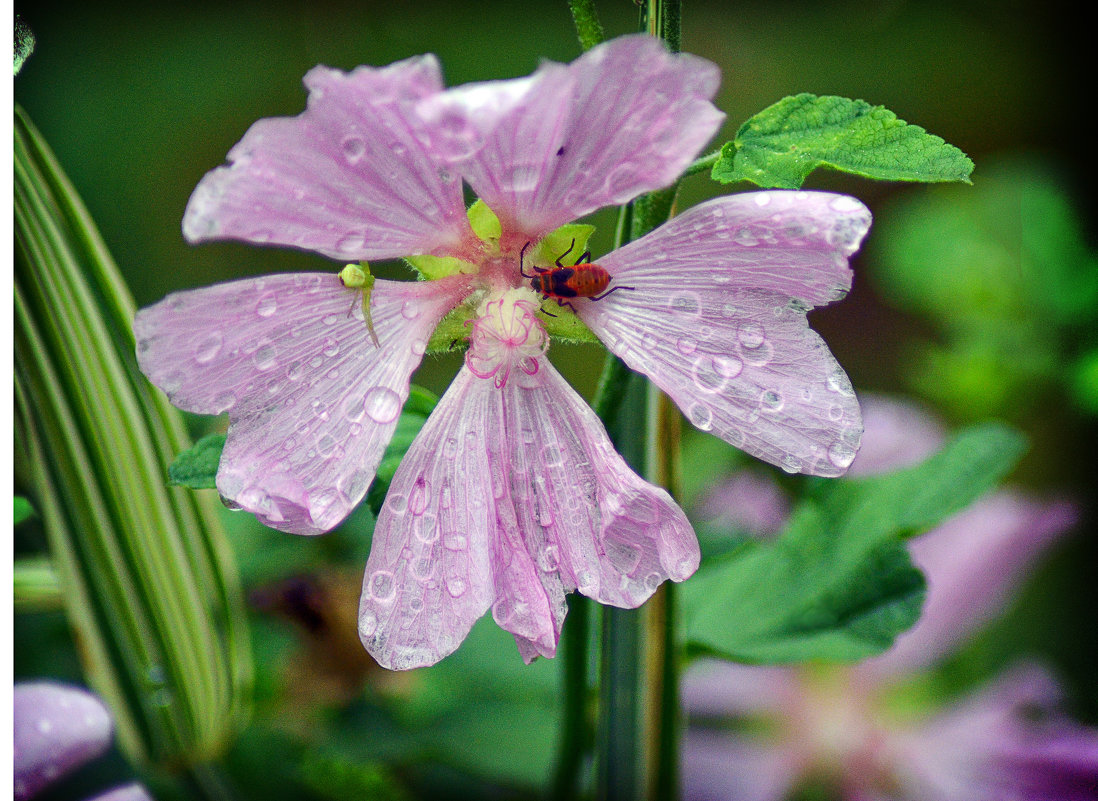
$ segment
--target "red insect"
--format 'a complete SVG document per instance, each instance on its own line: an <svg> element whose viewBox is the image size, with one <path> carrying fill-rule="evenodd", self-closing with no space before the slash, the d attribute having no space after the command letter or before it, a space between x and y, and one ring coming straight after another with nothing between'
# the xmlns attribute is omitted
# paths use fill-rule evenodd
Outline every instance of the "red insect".
<svg viewBox="0 0 1098 801"><path fill-rule="evenodd" d="M634 290L634 287L615 286L608 289L611 277L607 271L597 264L590 262L590 251L585 251L572 266L562 265L561 260L571 252L575 245L574 237L569 248L555 260L555 268L541 268L533 264L534 275L525 273L524 266L525 253L532 243L526 242L520 253L520 271L523 276L530 279L530 286L545 298L555 299L560 307L568 306L575 313L575 307L569 302L569 298L584 297L597 302L618 289Z"/></svg>

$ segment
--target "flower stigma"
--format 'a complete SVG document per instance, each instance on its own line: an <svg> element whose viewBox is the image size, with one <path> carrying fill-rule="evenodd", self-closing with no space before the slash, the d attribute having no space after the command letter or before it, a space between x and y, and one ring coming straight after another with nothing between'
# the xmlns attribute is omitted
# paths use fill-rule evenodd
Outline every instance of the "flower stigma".
<svg viewBox="0 0 1098 801"><path fill-rule="evenodd" d="M476 316L471 322L470 346L466 356L466 365L479 378L493 378L497 388L503 388L515 367L519 371L518 375L535 376L539 369L539 360L547 351L549 340L548 335L534 313L539 308L539 299L532 289L524 286L490 294L478 307Z"/></svg>

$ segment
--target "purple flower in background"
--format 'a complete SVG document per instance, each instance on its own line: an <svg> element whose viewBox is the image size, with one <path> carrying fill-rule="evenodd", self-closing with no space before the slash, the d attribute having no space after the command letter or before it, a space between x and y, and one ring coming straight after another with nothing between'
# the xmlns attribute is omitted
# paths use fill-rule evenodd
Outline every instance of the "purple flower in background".
<svg viewBox="0 0 1098 801"><path fill-rule="evenodd" d="M431 56L345 73L319 66L307 74L308 108L299 117L260 120L196 188L183 221L188 240L227 239L300 247L343 261L408 257L431 280L346 286L334 275L298 274L246 280L175 294L138 313L135 324L140 368L181 408L200 413L229 413L230 427L217 478L220 495L275 528L308 535L327 531L343 520L367 492L409 392L409 382L438 323L455 308L466 313L470 343L465 366L404 458L379 516L362 596L360 634L371 654L390 668L431 664L457 647L475 620L490 608L527 658L555 653L567 592L576 589L604 603L635 607L665 579L683 580L698 566L698 546L686 518L665 493L632 474L613 450L600 423L543 357L548 343L540 297L521 270L550 270L559 253L546 252L548 238L573 219L672 183L713 135L724 117L711 103L720 77L712 63L668 51L651 37L631 36L596 47L569 65L545 62L528 78L443 88L438 63ZM764 192L721 198L692 208L655 232L597 260L617 289L606 296L569 298L576 315L616 354L667 392L695 425L787 470L833 476L849 467L861 435L860 412L848 379L806 320L806 310L844 296L852 280L847 261L868 229L870 213L853 198L822 193ZM463 205L463 181L483 203L477 223Z"/></svg>
<svg viewBox="0 0 1098 801"><path fill-rule="evenodd" d="M105 753L109 748L113 734L113 722L107 709L97 697L86 690L51 682L18 683L13 689L13 764L15 801L29 801L54 782ZM128 784L114 789L89 801L152 801L146 790L138 784Z"/></svg>
<svg viewBox="0 0 1098 801"><path fill-rule="evenodd" d="M843 797L865 801L892 799L951 801L999 801L1006 799L1076 801L1098 798L1098 731L1076 725L1056 709L1060 694L1048 673L1037 665L1019 665L969 696L931 714L900 713L888 698L903 682L934 664L1001 610L1028 564L1074 522L1074 509L1065 503L1041 503L1004 490L979 502L909 545L913 559L927 575L928 593L921 619L887 653L850 667L756 667L702 660L686 672L682 698L692 721L684 743L685 796L688 800L781 801L803 780L824 779ZM866 444L849 471L866 474L919 461L940 444L943 432L935 421L912 407L879 399L863 399ZM755 735L727 728L728 719L768 721ZM724 719L723 729L711 724Z"/></svg>

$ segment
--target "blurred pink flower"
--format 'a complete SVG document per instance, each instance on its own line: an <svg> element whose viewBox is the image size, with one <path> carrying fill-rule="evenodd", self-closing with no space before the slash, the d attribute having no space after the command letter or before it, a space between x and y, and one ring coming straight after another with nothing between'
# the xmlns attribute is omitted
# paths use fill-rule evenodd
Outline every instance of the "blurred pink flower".
<svg viewBox="0 0 1098 801"><path fill-rule="evenodd" d="M522 273L520 259L539 270L536 244L570 220L672 183L716 131L724 117L710 102L720 81L716 66L693 56L670 53L654 38L631 35L595 48L568 65L545 62L528 78L443 88L438 62L431 55L346 73L319 66L307 74L308 107L299 117L259 120L229 154L229 164L206 174L190 200L182 225L188 240L230 239L298 247L343 260L384 259L416 254L451 260L435 281L373 283L367 301L332 275L281 275L173 294L138 313L135 323L140 368L181 408L200 413L228 412L231 424L216 481L225 500L281 530L314 535L338 525L363 497L377 469L433 329L446 314L463 303L474 319L466 364L406 456L380 513L363 592L360 627L365 646L387 667L430 664L453 650L488 607L528 659L555 652L566 592L576 589L606 603L636 607L665 579L683 580L698 566L698 546L688 522L666 494L632 474L610 446L601 424L543 358L548 339L537 311L542 301ZM710 200L598 261L618 290L600 298L569 298L577 315L613 352L669 393L695 425L790 471L839 476L853 459L862 429L851 383L806 320L807 309L841 298L850 287L849 259L869 227L870 213L853 198L822 193L760 192ZM464 180L498 219L498 233L474 232L464 206Z"/></svg>
<svg viewBox="0 0 1098 801"><path fill-rule="evenodd" d="M17 683L13 691L13 772L15 801L29 801L55 782L105 753L110 746L113 734L113 724L109 711L98 697L83 689L48 681ZM88 801L151 801L151 796L138 784L127 784Z"/></svg>
<svg viewBox="0 0 1098 801"><path fill-rule="evenodd" d="M1079 801L1098 798L1098 731L1075 724L1055 708L1060 698L1053 679L1038 665L1020 665L970 696L935 712L899 714L888 699L898 687L948 654L966 638L1001 611L1029 563L1074 522L1074 508L1065 502L1039 502L1000 490L910 544L911 557L927 576L928 592L921 619L884 654L852 666L756 667L704 659L690 668L683 679L683 701L692 722L684 743L684 782L687 801L781 801L802 781L827 780L844 799L877 800L993 801L1016 799ZM913 464L933 452L944 438L941 426L925 413L909 405L877 398L863 398L865 445L850 469L851 474L866 474ZM755 721L749 730L729 728L728 720Z"/></svg>

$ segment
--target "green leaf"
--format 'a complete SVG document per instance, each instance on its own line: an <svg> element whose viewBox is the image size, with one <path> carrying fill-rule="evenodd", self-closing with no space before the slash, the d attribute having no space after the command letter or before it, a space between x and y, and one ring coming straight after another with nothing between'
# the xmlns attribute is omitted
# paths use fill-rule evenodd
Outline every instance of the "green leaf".
<svg viewBox="0 0 1098 801"><path fill-rule="evenodd" d="M27 498L20 496L14 496L14 525L18 525L28 519L35 515L35 511L31 503Z"/></svg>
<svg viewBox="0 0 1098 801"><path fill-rule="evenodd" d="M808 498L797 507L781 537L772 543L751 542L723 559L716 560L684 585L688 642L695 648L745 662L852 661L880 653L917 620L926 585L902 544L902 538L930 529L972 502L1002 479L1025 450L1022 436L999 424L985 424L961 432L941 452L917 466L876 477L817 482Z"/></svg>
<svg viewBox="0 0 1098 801"><path fill-rule="evenodd" d="M133 300L84 205L45 142L22 110L16 107L14 128L15 350L16 439L23 447L18 455L42 521L69 621L74 630L88 682L112 707L122 749L138 762L176 769L213 759L228 746L250 707L252 674L251 650L241 589L214 498L166 486L162 466L190 445L180 413L139 374L134 363Z"/></svg>
<svg viewBox="0 0 1098 801"><path fill-rule="evenodd" d="M375 515L379 512L391 481L401 461L438 401L438 396L423 387L412 385L409 396L403 408L392 438L378 467L376 476L367 495L367 502Z"/></svg>
<svg viewBox="0 0 1098 801"><path fill-rule="evenodd" d="M226 438L225 434L215 433L203 437L191 448L180 453L168 468L169 484L176 486L183 486L195 489L211 489L216 487L215 480L220 459Z"/></svg>
<svg viewBox="0 0 1098 801"><path fill-rule="evenodd" d="M61 609L63 605L63 596L58 575L48 558L38 557L16 558L13 568L13 594L14 608L16 612L29 612L50 611Z"/></svg>
<svg viewBox="0 0 1098 801"><path fill-rule="evenodd" d="M731 142L724 145L712 171L712 179L725 183L746 180L765 188L795 189L801 187L809 173L822 166L874 179L924 182L969 181L974 165L964 153L918 126L906 123L882 106L870 106L866 101L804 93L785 98L746 121Z"/></svg>

